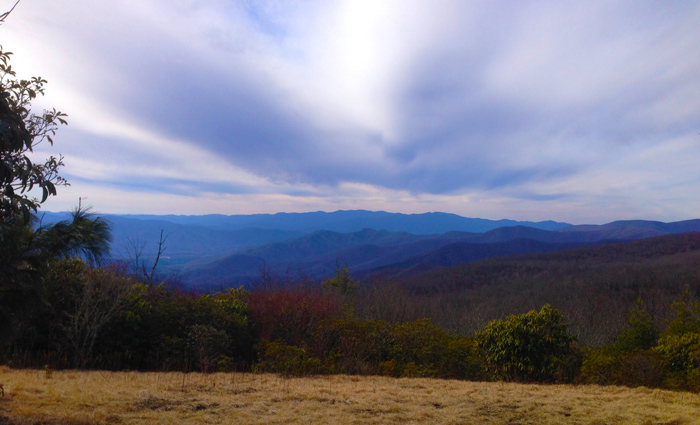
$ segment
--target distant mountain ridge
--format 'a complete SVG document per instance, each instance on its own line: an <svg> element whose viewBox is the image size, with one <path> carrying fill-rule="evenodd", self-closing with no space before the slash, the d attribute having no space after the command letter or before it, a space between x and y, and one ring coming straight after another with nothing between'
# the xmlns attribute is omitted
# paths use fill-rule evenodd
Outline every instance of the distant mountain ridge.
<svg viewBox="0 0 700 425"><path fill-rule="evenodd" d="M602 225L571 225L554 221L526 222L467 218L447 213L405 214L357 210L353 211L243 215L234 216L212 215L198 216L102 215L113 224L114 241L112 245L113 259L129 260L129 247L142 249L141 258L147 261L154 259L161 230L167 237L167 249L158 268L164 274L177 274L185 284L200 287L216 287L246 284L259 275L262 267L279 274L300 272L316 278L324 278L332 273L338 262L349 265L353 275L364 276L386 270L393 276L410 276L419 272L471 262L489 257L551 251L611 242L636 240L665 235L700 231L700 220L689 220L672 223L638 220L618 221ZM48 213L43 216L46 223L68 218L67 213Z"/></svg>
<svg viewBox="0 0 700 425"><path fill-rule="evenodd" d="M573 225L560 228L559 231L568 232L585 231L606 232L617 231L619 232L623 230L628 233L637 232L643 234L650 235L645 237L659 236L666 234L677 234L700 231L700 219L689 220L666 223L657 221L635 220L626 220L616 221L601 225Z"/></svg>
<svg viewBox="0 0 700 425"><path fill-rule="evenodd" d="M309 233L319 230L326 230L343 233L356 232L368 228L393 232L405 232L415 234L429 234L444 233L449 231L484 232L502 227L520 225L548 230L561 229L571 224L552 221L537 222L508 220L493 220L463 217L455 214L436 212L417 214L392 213L380 211L352 210L340 210L333 212L285 213L269 214L237 215L208 215L196 216L174 215L123 215L119 217L143 220L158 220L181 224L191 224L214 228L230 229L254 228L284 230Z"/></svg>

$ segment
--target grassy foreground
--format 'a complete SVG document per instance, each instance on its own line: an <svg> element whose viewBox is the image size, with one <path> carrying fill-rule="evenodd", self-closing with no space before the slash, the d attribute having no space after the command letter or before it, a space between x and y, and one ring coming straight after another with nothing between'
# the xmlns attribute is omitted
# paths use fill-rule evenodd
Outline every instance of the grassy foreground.
<svg viewBox="0 0 700 425"><path fill-rule="evenodd" d="M107 372L13 370L0 367L0 383L4 384L5 397L0 399L0 424L209 424L383 424L404 423L427 424L700 424L700 395L642 388L553 385L530 385L503 383L486 383L425 379L399 379L380 377L331 376L285 379L277 376L235 373L227 374Z"/></svg>

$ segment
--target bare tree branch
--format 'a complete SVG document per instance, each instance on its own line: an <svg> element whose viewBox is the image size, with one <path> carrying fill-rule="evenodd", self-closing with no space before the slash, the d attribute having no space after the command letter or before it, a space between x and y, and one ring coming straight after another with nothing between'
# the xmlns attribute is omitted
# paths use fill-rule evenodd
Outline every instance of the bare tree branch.
<svg viewBox="0 0 700 425"><path fill-rule="evenodd" d="M164 244L165 244L169 235L163 236L164 231L161 229L160 237L158 244L158 250L156 258L151 270L150 275L146 276L149 284L150 286L153 282L155 271L161 256L167 248Z"/></svg>
<svg viewBox="0 0 700 425"><path fill-rule="evenodd" d="M7 12L0 14L0 23L4 22L6 18L10 15L20 1L21 0L17 0L13 7Z"/></svg>

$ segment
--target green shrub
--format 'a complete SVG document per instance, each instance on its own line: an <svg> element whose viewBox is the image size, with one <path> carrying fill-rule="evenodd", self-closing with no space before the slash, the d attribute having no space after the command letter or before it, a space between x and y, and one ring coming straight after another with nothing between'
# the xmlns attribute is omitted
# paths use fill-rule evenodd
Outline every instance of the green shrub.
<svg viewBox="0 0 700 425"><path fill-rule="evenodd" d="M331 278L327 279L321 283L323 288L329 290L336 291L343 295L354 294L361 285L361 283L356 281L349 272L349 265L342 267L338 264L336 268L334 276Z"/></svg>
<svg viewBox="0 0 700 425"><path fill-rule="evenodd" d="M495 378L510 381L568 382L573 379L580 363L580 355L573 336L568 333L566 322L562 314L547 304L539 311L533 310L525 314L510 317L505 320L496 320L489 323L484 330L477 334L477 345L483 356L489 371Z"/></svg>
<svg viewBox="0 0 700 425"><path fill-rule="evenodd" d="M227 373L239 371L243 369L243 368L240 362L233 358L225 355L222 355L219 359L217 363L217 368L218 372L222 372Z"/></svg>
<svg viewBox="0 0 700 425"><path fill-rule="evenodd" d="M646 350L644 351L637 351L626 353L622 358L620 366L621 384L632 387L640 386L649 387L662 387L665 376L665 363L659 354L652 350Z"/></svg>
<svg viewBox="0 0 700 425"><path fill-rule="evenodd" d="M259 360L254 369L257 372L262 372L277 373L285 377L313 375L319 373L321 364L319 359L309 356L306 350L302 348L285 344L280 342L270 342L263 340L259 345Z"/></svg>
<svg viewBox="0 0 700 425"><path fill-rule="evenodd" d="M686 372L700 368L700 334L688 332L681 335L666 335L660 339L656 350L664 359L672 372Z"/></svg>
<svg viewBox="0 0 700 425"><path fill-rule="evenodd" d="M618 350L627 352L639 350L643 351L651 349L656 345L659 335L652 318L643 305L640 298L635 307L632 308L627 316L626 325L615 342L614 347Z"/></svg>
<svg viewBox="0 0 700 425"><path fill-rule="evenodd" d="M686 288L680 300L674 303L673 306L676 312L676 317L669 323L665 334L668 335L672 334L677 335L681 335L687 333L700 333L700 301L694 301L691 296L690 291Z"/></svg>
<svg viewBox="0 0 700 425"><path fill-rule="evenodd" d="M386 357L387 335L388 331L386 324L382 321L365 321L353 318L328 319L319 325L314 335L314 351L318 357L323 359L323 368L325 373L363 374L373 374L380 373L379 365Z"/></svg>
<svg viewBox="0 0 700 425"><path fill-rule="evenodd" d="M638 350L625 352L609 346L587 351L585 354L578 382L590 384L609 385L624 385L632 387L640 386L653 387L662 387L665 377L665 364L663 358L653 350L642 351Z"/></svg>
<svg viewBox="0 0 700 425"><path fill-rule="evenodd" d="M401 375L398 372L398 367L396 359L392 359L387 361L381 362L378 366L379 374L385 376L392 376L396 377Z"/></svg>
<svg viewBox="0 0 700 425"><path fill-rule="evenodd" d="M584 351L584 357L579 378L582 383L604 385L621 385L621 380L619 375L622 352L614 349L608 346Z"/></svg>
<svg viewBox="0 0 700 425"><path fill-rule="evenodd" d="M367 321L351 318L325 320L318 328L314 336L313 352L322 362L323 373L368 374L378 374L397 377L435 377L457 379L483 379L483 370L476 349L472 340L451 335L428 319L418 320L389 326L384 321Z"/></svg>
<svg viewBox="0 0 700 425"><path fill-rule="evenodd" d="M669 373L665 381L665 386L672 389L678 389L694 391L700 391L700 333L687 332L681 335L666 335L661 338L658 345L655 349L665 361Z"/></svg>
<svg viewBox="0 0 700 425"><path fill-rule="evenodd" d="M472 340L451 335L438 326L431 323L430 319L423 319L391 326L389 333L389 341L387 353L389 358L396 361L394 376L417 377L435 377L457 379L479 379L483 377L483 373L476 349Z"/></svg>
<svg viewBox="0 0 700 425"><path fill-rule="evenodd" d="M197 368L202 372L212 372L218 369L218 363L222 356L229 351L230 339L225 331L206 325L193 325L187 335L187 348L194 361Z"/></svg>

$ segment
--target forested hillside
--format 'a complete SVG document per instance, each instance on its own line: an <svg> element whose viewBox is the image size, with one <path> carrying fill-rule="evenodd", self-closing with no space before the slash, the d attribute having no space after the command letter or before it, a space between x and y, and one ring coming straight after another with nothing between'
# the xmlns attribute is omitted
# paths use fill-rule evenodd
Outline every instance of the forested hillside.
<svg viewBox="0 0 700 425"><path fill-rule="evenodd" d="M378 303L384 305L388 315L394 299L404 297L412 302L393 309L408 318L428 316L447 328L459 332L472 333L491 320L524 311L549 303L564 312L570 322L573 332L585 344L599 345L611 342L619 334L627 314L638 299L642 300L657 325L661 328L673 314L672 303L688 288L691 294L700 294L700 233L686 233L620 243L612 243L551 252L487 259L467 264L435 269L413 275L396 275L394 270L384 270L373 275L371 281L383 282L374 287L374 297L382 298Z"/></svg>

